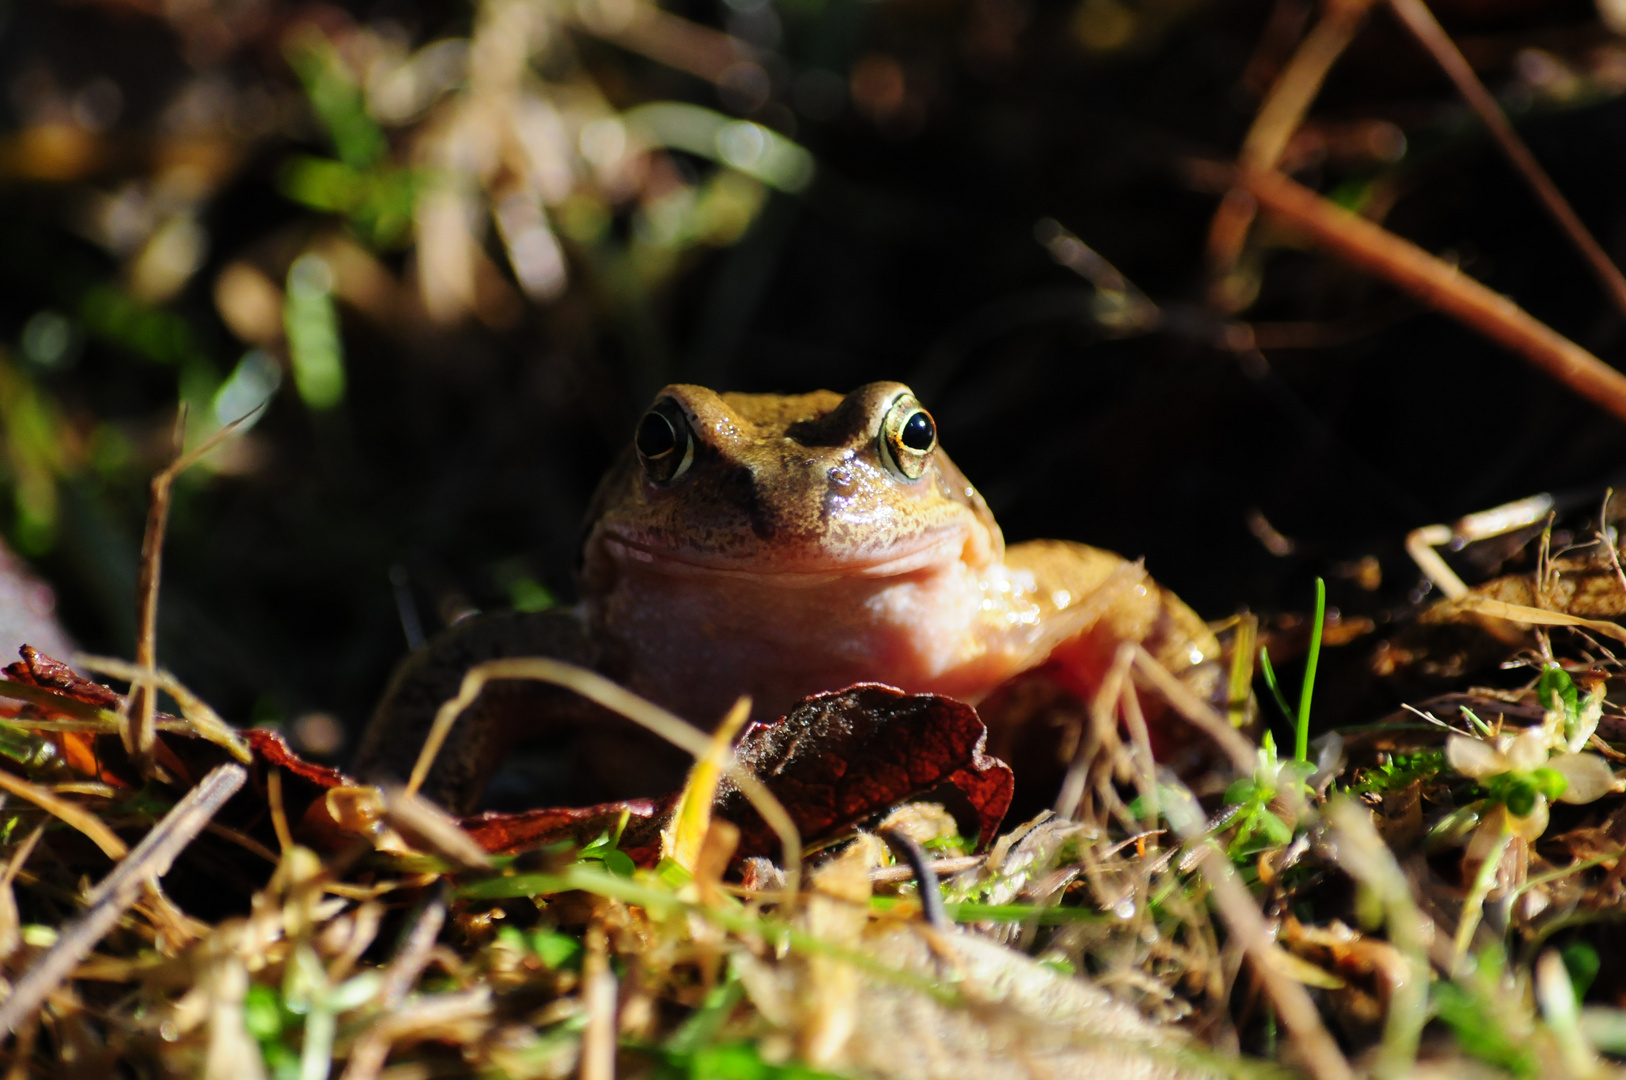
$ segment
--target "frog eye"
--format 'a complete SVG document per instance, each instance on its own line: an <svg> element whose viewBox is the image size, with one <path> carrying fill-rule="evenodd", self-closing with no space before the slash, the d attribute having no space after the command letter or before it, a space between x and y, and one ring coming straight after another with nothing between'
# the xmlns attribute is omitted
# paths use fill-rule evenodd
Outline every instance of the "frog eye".
<svg viewBox="0 0 1626 1080"><path fill-rule="evenodd" d="M677 480L687 471L694 459L695 439L687 418L679 405L670 398L663 398L644 414L637 428L634 445L647 476L655 483L666 484Z"/></svg>
<svg viewBox="0 0 1626 1080"><path fill-rule="evenodd" d="M920 479L924 474L937 443L936 426L931 416L912 395L904 394L894 401L882 421L878 438L879 455L888 470L901 479L911 481Z"/></svg>

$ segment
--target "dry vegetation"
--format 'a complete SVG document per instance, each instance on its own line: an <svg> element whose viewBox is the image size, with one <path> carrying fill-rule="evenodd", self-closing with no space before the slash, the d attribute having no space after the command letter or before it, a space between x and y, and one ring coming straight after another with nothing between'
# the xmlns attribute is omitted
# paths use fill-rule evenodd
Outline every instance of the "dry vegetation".
<svg viewBox="0 0 1626 1080"><path fill-rule="evenodd" d="M1457 463L1506 442L1524 459L1607 456L1601 417L1626 418L1626 381L1608 364L1626 294L1620 273L1502 112L1603 124L1626 85L1621 5L1438 4L1469 31L1456 37L1419 1L1191 5L1141 0L1038 6L977 0L946 15L894 0L872 21L851 4L799 0L666 10L636 0L482 1L469 7L106 2L10 8L12 118L0 147L8 351L0 357L6 540L50 571L83 639L136 659L30 657L0 682L0 1018L8 1076L411 1077L1226 1076L1613 1076L1626 1056L1626 975L1611 966L1626 894L1622 629L1621 508L1607 494L1593 515L1549 499L1414 532L1408 547L1430 581L1334 542L1270 578L1278 607L1306 609L1313 570L1330 574L1342 614L1230 620L1232 716L1176 701L1196 728L1224 733L1231 769L1178 778L1153 763L1139 702L1164 686L1129 650L1066 741L1078 749L1053 811L982 838L932 802L875 807L862 832L813 834L717 741L628 703L701 761L677 803L588 814L521 844L504 818L461 826L407 791L364 788L324 764L388 666L397 611L410 639L476 605L553 603L586 490L560 466L493 467L492 460L583 460L619 440L627 412L667 379L857 383L847 341L778 369L737 359L750 335L817 335L841 305L816 300L808 323L756 315L773 274L818 245L791 226L803 204L853 232L912 236L948 276L1036 258L1027 293L981 308L908 363L968 428L1035 369L1053 401L1089 395L1008 341L1057 320L1101 351L1144 341L1146 363L1197 353L1309 415L1271 366L1296 349L1387 348L1435 311L1534 366L1595 408L1526 406L1518 383L1491 409L1461 409L1433 448ZM1088 244L1112 216L994 206L987 235L1020 235L1023 255L971 241L934 197L955 171L898 149L974 135L1033 187L1070 151L1037 117L1122 85L1196 115L1215 94L1171 76L1203 56L1204 35L1248 46L1224 76L1242 104L1232 128L1143 124L1089 150L1102 162L1154 157L1179 196L1132 220L1143 289ZM1562 276L1564 297L1597 294L1564 336L1477 277L1471 249L1385 227L1409 196L1433 191L1410 225L1422 234L1478 153L1507 160L1554 238L1512 282ZM1077 443L1058 436L1023 463L1044 496L1075 482ZM1201 422L1176 420L1246 461L1294 456L1245 443L1241 418ZM488 474L538 507L535 519L465 502ZM1278 567L1299 549L1252 504L1247 530ZM1128 384L1107 431L1145 427L1149 383ZM89 18L115 81L72 41L70 16ZM854 315L854 337L907 342L913 327ZM1483 507L1412 498L1406 527ZM1317 682L1323 634L1363 660ZM1591 217L1620 212L1616 176L1588 188ZM393 562L396 611L356 584ZM922 323L960 301L929 279ZM1252 689L1289 752L1250 726ZM1029 70L1088 72L1082 84L1022 80ZM737 861L753 827L780 846ZM1235 603L1247 590L1205 578L1195 587ZM997 114L972 87L1016 87ZM1061 319L1042 273L1068 276ZM260 731L251 722L281 723L300 753ZM1373 67L1372 52L1399 47L1412 59ZM1287 689L1270 656L1307 675Z"/></svg>

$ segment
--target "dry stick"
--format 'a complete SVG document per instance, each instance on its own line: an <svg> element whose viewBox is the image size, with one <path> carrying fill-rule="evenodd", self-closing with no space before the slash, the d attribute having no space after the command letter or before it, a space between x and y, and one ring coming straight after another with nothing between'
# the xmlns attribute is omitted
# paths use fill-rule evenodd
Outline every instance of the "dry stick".
<svg viewBox="0 0 1626 1080"><path fill-rule="evenodd" d="M1177 679L1143 647L1136 645L1134 663L1135 670L1189 722L1205 733L1225 751L1240 775L1251 775L1257 764L1257 750L1226 719Z"/></svg>
<svg viewBox="0 0 1626 1080"><path fill-rule="evenodd" d="M578 25L587 32L669 67L691 74L713 83L720 83L729 69L753 57L757 52L748 42L661 9L653 4L640 2L631 6L626 18L613 20L579 20Z"/></svg>
<svg viewBox="0 0 1626 1080"><path fill-rule="evenodd" d="M1517 133L1489 90L1485 86L1423 0L1389 0L1391 7L1417 40L1429 51L1491 133L1500 148L1588 264L1615 306L1626 314L1626 277L1607 255Z"/></svg>
<svg viewBox="0 0 1626 1080"><path fill-rule="evenodd" d="M1346 0L1329 4L1325 14L1301 43L1268 91L1245 138L1239 154L1239 162L1244 169L1271 170L1278 164L1294 132L1298 129L1336 60L1341 56L1361 26L1372 0ZM1257 210L1250 199L1232 197L1234 190L1219 205L1210 227L1208 250L1211 271L1217 280L1234 266Z"/></svg>
<svg viewBox="0 0 1626 1080"><path fill-rule="evenodd" d="M428 898L419 917L402 942L397 954L389 966L378 992L378 1002L386 1013L398 1007L415 984L427 965L447 915L446 892L443 881L442 887Z"/></svg>
<svg viewBox="0 0 1626 1080"><path fill-rule="evenodd" d="M488 661L471 667L465 674L457 695L440 705L405 789L408 794L417 794L457 717L477 699L487 682L506 679L529 679L560 685L640 725L700 760L711 753L710 738L686 721L635 694L596 672L552 658L530 657ZM787 900L794 899L799 888L801 869L801 842L797 828L782 804L756 776L731 756L726 766L727 774L782 843Z"/></svg>
<svg viewBox="0 0 1626 1080"><path fill-rule="evenodd" d="M48 789L32 783L0 769L0 789L28 800L80 832L92 841L111 859L118 860L126 856L129 847L99 817L75 803L61 798Z"/></svg>
<svg viewBox="0 0 1626 1080"><path fill-rule="evenodd" d="M1236 179L1264 208L1302 231L1349 262L1409 292L1426 305L1448 315L1521 356L1602 409L1626 420L1626 376L1524 311L1513 300L1490 289L1413 244L1275 172L1242 172Z"/></svg>
<svg viewBox="0 0 1626 1080"><path fill-rule="evenodd" d="M587 1022L582 1032L579 1071L580 1080L613 1080L616 1044L617 981L609 965L607 934L600 924L596 923L589 928L586 938L586 952L583 961L581 999Z"/></svg>
<svg viewBox="0 0 1626 1080"><path fill-rule="evenodd" d="M182 453L186 413L184 403L178 411L174 432L174 459L151 480L151 501L143 539L138 584L138 633L136 663L145 676L133 684L127 703L128 719L121 733L125 749L142 773L164 779L151 754L156 735L155 722L158 675L156 671L156 623L162 552L173 481L264 408L270 398L213 434L188 453ZM234 751L235 755L246 762L245 752Z"/></svg>
<svg viewBox="0 0 1626 1080"><path fill-rule="evenodd" d="M1302 1056L1307 1071L1318 1080L1354 1080L1354 1072L1325 1027L1315 1005L1304 986L1285 972L1273 959L1277 950L1265 921L1253 898L1237 877L1225 853L1210 840L1201 840L1198 850L1205 879L1211 887L1213 900L1222 920L1241 945L1276 1008L1277 1013Z"/></svg>
<svg viewBox="0 0 1626 1080"><path fill-rule="evenodd" d="M27 972L0 1006L0 1032L17 1031L21 1023L31 1017L49 993L58 987L136 900L147 883L165 875L175 859L246 780L246 770L232 763L216 767L185 795L149 833L86 897L87 909L64 928L55 945Z"/></svg>
<svg viewBox="0 0 1626 1080"><path fill-rule="evenodd" d="M163 540L166 531L171 489L176 473L175 464L181 460L185 426L186 409L184 405L177 412L173 435L172 462L153 477L150 487L150 506L142 542L137 601L138 605L136 663L143 670L156 668L156 629L158 584L160 578ZM125 749L142 773L149 773L153 769L152 748L155 738L156 686L141 682L133 685L127 702L128 720L121 734Z"/></svg>
<svg viewBox="0 0 1626 1080"><path fill-rule="evenodd" d="M1120 646L1106 675L1101 682L1091 703L1087 730L1081 732L1076 750L1058 794L1054 809L1058 817L1074 820L1085 793L1090 767L1115 727L1113 712L1119 703L1123 682L1134 657L1129 642Z"/></svg>

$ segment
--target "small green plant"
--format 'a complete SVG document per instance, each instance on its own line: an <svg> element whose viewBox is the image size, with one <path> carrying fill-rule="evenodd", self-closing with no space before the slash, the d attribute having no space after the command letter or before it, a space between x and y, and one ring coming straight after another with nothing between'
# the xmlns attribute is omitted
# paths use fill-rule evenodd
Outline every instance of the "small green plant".
<svg viewBox="0 0 1626 1080"><path fill-rule="evenodd" d="M1236 780L1225 791L1224 800L1228 805L1238 808L1234 819L1236 831L1226 853L1235 861L1243 861L1261 852L1291 842L1293 827L1270 808L1279 793L1285 765L1279 760L1273 736L1267 730L1258 753L1258 764L1253 775Z"/></svg>
<svg viewBox="0 0 1626 1080"><path fill-rule="evenodd" d="M1537 1056L1529 1045L1517 1041L1511 1033L1514 1029L1503 1014L1507 996L1501 992L1504 980L1504 962L1499 949L1489 948L1480 955L1474 971L1457 981L1436 981L1431 988L1432 1003L1437 1017L1451 1029L1459 1046L1466 1054L1501 1068L1519 1078L1536 1076L1539 1070Z"/></svg>
<svg viewBox="0 0 1626 1080"><path fill-rule="evenodd" d="M1295 724L1294 762L1308 762L1309 722L1311 704L1323 635L1326 601L1325 581L1318 577L1316 581L1316 599L1310 640L1300 698L1297 709L1291 708L1281 690L1268 655L1268 649L1261 645L1259 654L1260 666L1267 685L1284 716Z"/></svg>
<svg viewBox="0 0 1626 1080"><path fill-rule="evenodd" d="M1415 784L1431 780L1446 767L1444 750L1423 750L1414 752L1397 752L1386 755L1378 765L1360 770L1358 780L1347 789L1350 794L1379 793L1401 791Z"/></svg>
<svg viewBox="0 0 1626 1080"><path fill-rule="evenodd" d="M581 849L576 858L583 862L599 862L610 872L621 877L632 877L636 870L636 865L630 856L619 849L618 844L631 814L624 811L614 831L604 833Z"/></svg>

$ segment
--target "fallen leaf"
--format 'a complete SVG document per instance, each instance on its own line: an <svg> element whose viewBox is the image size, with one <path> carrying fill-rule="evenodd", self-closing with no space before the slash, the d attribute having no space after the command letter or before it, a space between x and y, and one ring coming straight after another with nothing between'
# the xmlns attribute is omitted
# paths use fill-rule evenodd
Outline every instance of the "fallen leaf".
<svg viewBox="0 0 1626 1080"><path fill-rule="evenodd" d="M757 775L788 811L806 843L829 837L893 806L950 787L965 797L972 820L961 825L985 844L991 842L1009 806L1014 788L1014 776L1007 764L985 754L986 729L973 707L942 695L912 695L881 684L864 684L806 699L779 721L748 725L735 752L740 763ZM741 827L740 857L776 853L779 841L735 787L725 781L716 814Z"/></svg>

